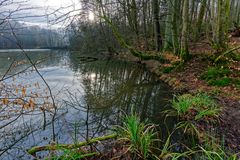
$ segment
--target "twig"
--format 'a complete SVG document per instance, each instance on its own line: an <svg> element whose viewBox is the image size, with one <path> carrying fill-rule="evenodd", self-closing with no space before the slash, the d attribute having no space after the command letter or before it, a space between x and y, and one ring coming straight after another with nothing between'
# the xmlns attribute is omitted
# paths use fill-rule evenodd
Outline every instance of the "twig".
<svg viewBox="0 0 240 160"><path fill-rule="evenodd" d="M26 57L37 73L43 81L47 87L49 91L50 95L50 96L52 100L54 111L52 119L52 126L53 136L53 140L54 142L56 138L55 133L55 128L54 121L56 114L57 109L55 103L55 102L51 89L49 85L39 71L34 63L25 51L19 42L18 38L17 37L15 32L14 31L12 26L10 22L9 21L9 25L12 31L12 33L17 42L16 41L16 45L22 50L22 52Z"/></svg>

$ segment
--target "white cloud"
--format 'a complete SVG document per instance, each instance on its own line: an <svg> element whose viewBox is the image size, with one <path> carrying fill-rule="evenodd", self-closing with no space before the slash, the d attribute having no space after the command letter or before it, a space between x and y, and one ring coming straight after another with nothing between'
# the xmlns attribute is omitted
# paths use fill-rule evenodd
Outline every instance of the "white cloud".
<svg viewBox="0 0 240 160"><path fill-rule="evenodd" d="M5 10L10 10L12 11L21 6L21 8L33 8L31 9L23 9L23 10L12 15L12 19L17 18L17 20L22 21L29 25L34 25L34 24L38 25L42 27L46 27L48 22L46 21L54 21L54 19L62 15L63 14L70 12L68 11L79 10L81 7L79 0L29 0L25 2L20 5L15 3L16 2L21 0L15 0L14 2L15 4L10 5L4 8ZM58 24L54 24L53 28L54 27L59 27L63 25L67 25L62 22ZM49 16L44 16L44 15L52 13L59 9L59 11ZM77 12L72 12L71 15L77 14L79 12L75 11ZM1 11L3 7L0 6Z"/></svg>

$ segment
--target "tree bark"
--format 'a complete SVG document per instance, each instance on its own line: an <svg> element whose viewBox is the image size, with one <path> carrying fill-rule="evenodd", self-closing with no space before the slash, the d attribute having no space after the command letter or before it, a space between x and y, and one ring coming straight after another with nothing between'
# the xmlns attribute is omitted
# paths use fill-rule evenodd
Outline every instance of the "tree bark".
<svg viewBox="0 0 240 160"><path fill-rule="evenodd" d="M184 0L183 4L182 25L181 43L181 57L183 60L187 60L189 56L188 43L188 28L189 16L188 12L189 14L189 0Z"/></svg>
<svg viewBox="0 0 240 160"><path fill-rule="evenodd" d="M154 23L154 27L155 33L154 32L156 46L156 50L159 51L160 51L160 50L162 46L162 40L160 30L160 22L159 13L160 9L159 2L158 0L152 0L153 10Z"/></svg>
<svg viewBox="0 0 240 160"><path fill-rule="evenodd" d="M202 0L200 10L199 12L197 24L195 34L195 39L196 41L201 31L203 21L206 9L207 0Z"/></svg>

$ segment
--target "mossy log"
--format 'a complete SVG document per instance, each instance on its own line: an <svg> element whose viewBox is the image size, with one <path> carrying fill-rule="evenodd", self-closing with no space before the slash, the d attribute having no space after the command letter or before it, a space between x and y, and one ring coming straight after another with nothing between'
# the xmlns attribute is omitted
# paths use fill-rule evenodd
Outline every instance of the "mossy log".
<svg viewBox="0 0 240 160"><path fill-rule="evenodd" d="M112 134L110 135L94 138L84 142L80 142L76 144L56 144L52 145L38 146L31 148L28 150L27 151L29 154L34 155L38 152L42 151L53 150L69 149L73 149L78 148L89 145L95 143L100 142L98 141L103 141L116 138L117 136L117 134Z"/></svg>
<svg viewBox="0 0 240 160"><path fill-rule="evenodd" d="M226 51L226 52L223 53L214 60L215 63L217 63L221 58L230 53L236 50L240 49L240 46L238 46L236 47L231 49Z"/></svg>

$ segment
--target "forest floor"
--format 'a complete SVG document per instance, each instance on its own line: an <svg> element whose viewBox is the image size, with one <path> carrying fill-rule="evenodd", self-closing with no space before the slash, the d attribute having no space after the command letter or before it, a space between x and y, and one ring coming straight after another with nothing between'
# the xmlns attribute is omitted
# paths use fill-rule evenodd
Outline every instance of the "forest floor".
<svg viewBox="0 0 240 160"><path fill-rule="evenodd" d="M145 64L148 69L152 72L156 74L159 78L167 83L171 86L176 90L184 93L188 93L205 92L214 97L218 103L221 107L221 112L217 120L219 122L214 127L218 136L224 136L224 141L225 145L238 152L240 151L240 84L239 86L240 79L240 60L230 60L223 66L228 68L231 72L227 76L233 80L238 82L237 84L232 82L225 86L213 86L209 85L206 81L201 78L203 74L207 72L210 67L217 67L213 63L212 56L214 51L207 43L203 42L194 45L190 47L190 51L192 58L187 62L185 64L174 67L175 62L179 61L179 58L169 53L162 54L167 61L168 62L163 64L155 60L141 61L137 58L129 55L130 54L120 55L120 58L122 58L140 63ZM240 38L232 38L230 42L231 49L233 47L240 46ZM213 126L203 125L199 124L198 128L204 131L208 128ZM170 69L170 72L168 69L166 73L166 68ZM240 52L237 53L239 57Z"/></svg>

